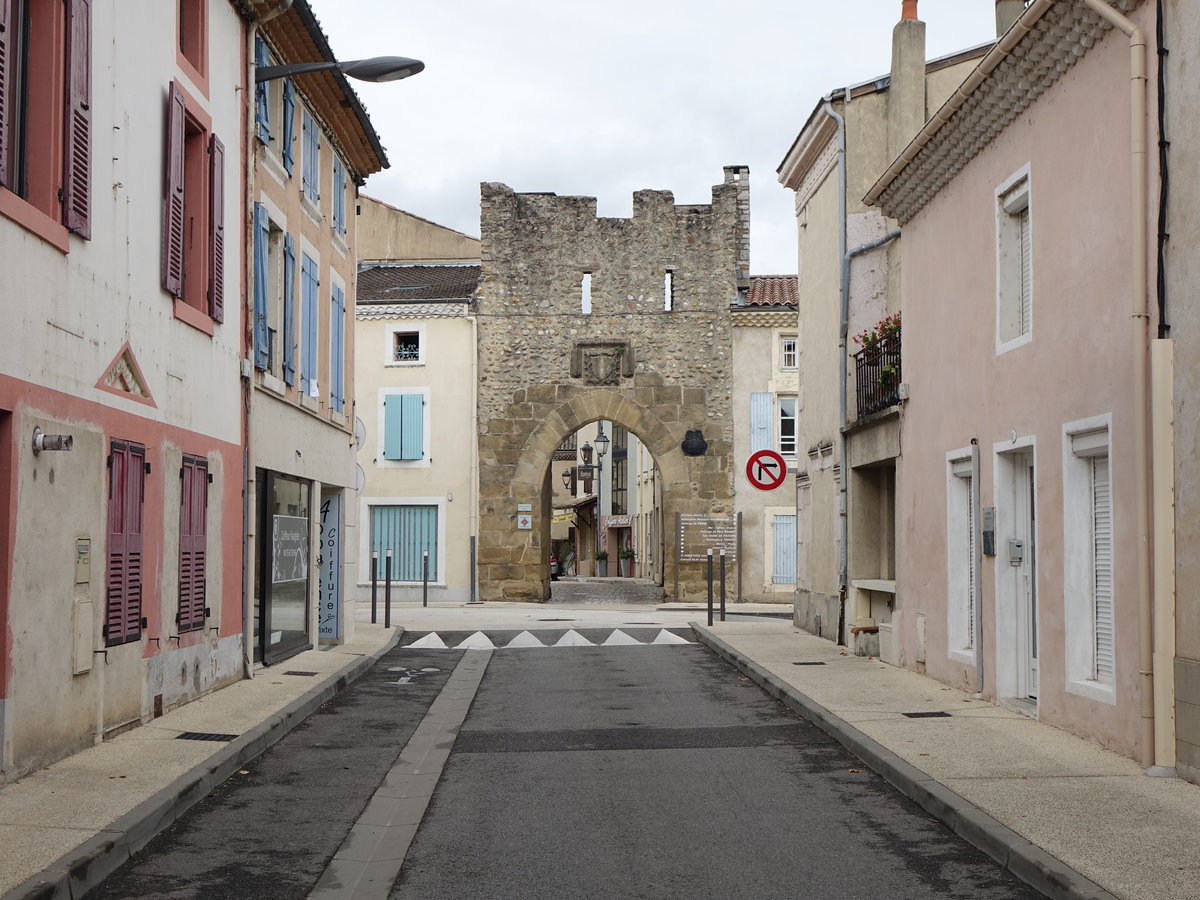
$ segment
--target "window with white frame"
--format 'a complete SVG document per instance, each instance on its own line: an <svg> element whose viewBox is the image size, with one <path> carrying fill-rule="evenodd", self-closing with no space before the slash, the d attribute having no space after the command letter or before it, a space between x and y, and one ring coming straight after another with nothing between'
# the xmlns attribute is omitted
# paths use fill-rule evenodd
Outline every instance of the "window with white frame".
<svg viewBox="0 0 1200 900"><path fill-rule="evenodd" d="M1030 338L1032 331L1032 243L1029 171L1025 168L1007 181L997 192L997 347L1002 350Z"/></svg>
<svg viewBox="0 0 1200 900"><path fill-rule="evenodd" d="M1110 463L1110 434L1106 417L1069 424L1064 429L1063 499L1064 503L1064 596L1067 627L1068 691L1115 703L1114 509Z"/></svg>
<svg viewBox="0 0 1200 900"><path fill-rule="evenodd" d="M952 455L948 457L946 551L947 561L947 605L948 651L951 658L970 663L974 662L976 619L978 612L978 599L976 595L976 551L977 529L974 501L973 467L970 456Z"/></svg>
<svg viewBox="0 0 1200 900"><path fill-rule="evenodd" d="M798 368L798 340L796 336L783 336L780 340L780 368L784 370L794 370Z"/></svg>
<svg viewBox="0 0 1200 900"><path fill-rule="evenodd" d="M785 456L795 456L797 452L797 398L793 396L779 396L778 401L778 451Z"/></svg>
<svg viewBox="0 0 1200 900"><path fill-rule="evenodd" d="M388 327L385 365L423 365L425 361L425 341L424 326L405 323Z"/></svg>

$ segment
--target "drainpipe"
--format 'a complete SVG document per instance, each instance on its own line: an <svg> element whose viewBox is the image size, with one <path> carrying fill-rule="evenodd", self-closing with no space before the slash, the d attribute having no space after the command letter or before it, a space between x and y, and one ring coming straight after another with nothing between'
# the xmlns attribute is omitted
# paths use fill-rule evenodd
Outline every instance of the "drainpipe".
<svg viewBox="0 0 1200 900"><path fill-rule="evenodd" d="M1141 29L1103 0L1082 0L1086 6L1128 37L1130 49L1131 180L1132 198L1131 206L1132 300L1130 339L1133 352L1134 420L1134 471L1137 549L1137 588L1139 631L1139 687L1141 711L1141 762L1149 775L1175 775L1173 769L1159 765L1155 747L1155 717L1152 564L1153 544L1150 530L1153 474L1150 469L1154 439L1148 394L1152 385L1147 369L1149 329L1149 313L1147 291L1148 211L1147 190L1148 164L1146 142L1146 101L1147 85L1146 38Z"/></svg>
<svg viewBox="0 0 1200 900"><path fill-rule="evenodd" d="M971 450L971 484L969 502L971 506L974 529L974 545L972 583L971 588L975 602L973 641L975 652L976 680L976 694L982 698L984 686L984 665L982 583L981 509L981 459L979 443L977 437L972 437L970 442Z"/></svg>
<svg viewBox="0 0 1200 900"><path fill-rule="evenodd" d="M838 256L843 261L840 289L839 338L839 414L838 418L839 466L838 492L839 552L839 615L837 644L845 645L845 626L848 585L848 564L847 541L848 537L847 496L846 438L842 429L847 419L847 357L849 280L847 254L847 216L846 131L844 118L834 110L827 97L822 111L837 124L838 214Z"/></svg>

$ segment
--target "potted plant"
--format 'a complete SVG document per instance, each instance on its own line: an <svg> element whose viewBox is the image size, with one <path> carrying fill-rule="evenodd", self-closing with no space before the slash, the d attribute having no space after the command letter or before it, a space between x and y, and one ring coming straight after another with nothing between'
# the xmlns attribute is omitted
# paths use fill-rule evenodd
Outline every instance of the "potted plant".
<svg viewBox="0 0 1200 900"><path fill-rule="evenodd" d="M619 561L619 569L621 577L630 577L635 553L634 549L627 547L623 547L618 551Z"/></svg>
<svg viewBox="0 0 1200 900"><path fill-rule="evenodd" d="M607 551L601 550L595 552L594 557L597 568L597 575L600 577L607 577L607 565L608 555Z"/></svg>

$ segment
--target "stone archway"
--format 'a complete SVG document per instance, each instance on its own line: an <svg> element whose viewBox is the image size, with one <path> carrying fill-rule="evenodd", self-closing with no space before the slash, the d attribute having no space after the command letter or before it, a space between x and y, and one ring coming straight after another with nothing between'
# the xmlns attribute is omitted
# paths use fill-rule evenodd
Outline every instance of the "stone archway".
<svg viewBox="0 0 1200 900"><path fill-rule="evenodd" d="M481 203L482 269L477 299L478 343L479 489L478 568L481 599L540 600L549 597L548 561L551 512L547 475L552 454L569 434L598 419L614 422L638 436L658 462L663 480L664 522L673 523L676 513L733 515L731 388L732 331L730 311L747 285L749 205L747 169L726 166L724 183L713 187L711 206L675 206L670 192L636 192L632 219L597 218L594 198L516 193L502 185L484 184ZM668 524L665 536L664 579L674 582L677 536ZM691 568L680 573L681 590L692 594L703 590L703 573ZM533 510L533 529L517 529L518 506Z"/></svg>

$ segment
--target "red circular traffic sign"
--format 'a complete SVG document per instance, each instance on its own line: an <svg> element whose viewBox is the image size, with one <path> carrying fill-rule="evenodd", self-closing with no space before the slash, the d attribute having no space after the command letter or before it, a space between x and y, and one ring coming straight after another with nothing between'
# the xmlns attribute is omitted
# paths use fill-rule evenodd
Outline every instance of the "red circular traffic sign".
<svg viewBox="0 0 1200 900"><path fill-rule="evenodd" d="M754 453L749 457L746 467L746 475L751 484L761 490L772 490L783 484L787 474L787 464L780 454L772 450L764 449Z"/></svg>

